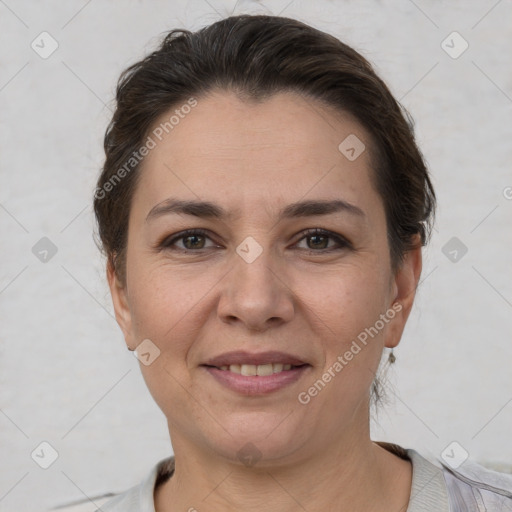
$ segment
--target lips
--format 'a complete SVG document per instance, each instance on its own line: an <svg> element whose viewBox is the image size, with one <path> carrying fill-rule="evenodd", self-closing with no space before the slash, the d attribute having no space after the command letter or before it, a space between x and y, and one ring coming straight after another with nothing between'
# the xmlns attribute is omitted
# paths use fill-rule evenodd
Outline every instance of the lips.
<svg viewBox="0 0 512 512"><path fill-rule="evenodd" d="M288 370L284 370L269 374L264 375L252 374L246 375L231 370L235 365L231 365L227 371L213 366L201 365L202 369L224 387L240 395L256 397L257 396L262 396L279 391L295 384L309 373L312 367L308 364L304 364L300 366L293 366ZM247 365L251 368L259 368L260 366Z"/></svg>
<svg viewBox="0 0 512 512"><path fill-rule="evenodd" d="M236 365L242 366L246 365L255 366L280 365L300 366L308 364L297 356L283 352L277 351L268 351L256 353L252 353L245 351L232 351L220 355L210 359L203 364L203 366L212 366L218 368Z"/></svg>

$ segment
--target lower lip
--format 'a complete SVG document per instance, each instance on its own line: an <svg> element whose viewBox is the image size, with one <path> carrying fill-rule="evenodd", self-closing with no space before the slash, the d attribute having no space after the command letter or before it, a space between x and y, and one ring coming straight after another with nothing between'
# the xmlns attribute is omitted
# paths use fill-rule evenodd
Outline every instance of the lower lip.
<svg viewBox="0 0 512 512"><path fill-rule="evenodd" d="M203 366L216 380L231 390L247 395L258 395L270 393L278 390L290 385L300 379L301 377L310 367L308 364L302 366L283 371L266 376L245 376L226 370L222 370L218 368L209 366Z"/></svg>

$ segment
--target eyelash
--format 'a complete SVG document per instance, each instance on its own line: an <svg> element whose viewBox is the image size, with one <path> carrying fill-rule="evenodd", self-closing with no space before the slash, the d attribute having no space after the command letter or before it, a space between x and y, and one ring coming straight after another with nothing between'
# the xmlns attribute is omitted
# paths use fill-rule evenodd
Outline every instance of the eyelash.
<svg viewBox="0 0 512 512"><path fill-rule="evenodd" d="M314 236L318 236L327 237L334 240L339 246L325 249L300 249L310 253L328 253L334 250L353 249L352 244L345 238L332 232L319 228L310 228L301 233L302 237L295 243L298 243L306 238ZM157 246L158 249L163 250L172 250L182 252L194 252L199 253L207 250L210 248L191 249L187 249L172 247L176 242L190 236L202 236L208 238L210 238L207 231L201 228L196 228L183 231L162 240Z"/></svg>

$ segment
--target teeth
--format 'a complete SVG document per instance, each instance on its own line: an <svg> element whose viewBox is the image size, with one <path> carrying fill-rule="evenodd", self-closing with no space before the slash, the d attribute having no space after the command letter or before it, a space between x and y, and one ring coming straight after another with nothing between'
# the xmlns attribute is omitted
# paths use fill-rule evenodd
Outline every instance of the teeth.
<svg viewBox="0 0 512 512"><path fill-rule="evenodd" d="M241 375L246 376L253 376L257 375L257 368L259 368L255 365L242 364L241 367Z"/></svg>
<svg viewBox="0 0 512 512"><path fill-rule="evenodd" d="M274 374L273 370L273 366L270 362L270 364L258 365L256 368L256 372L258 376L266 376Z"/></svg>
<svg viewBox="0 0 512 512"><path fill-rule="evenodd" d="M246 364L238 365L240 364L225 365L220 367L221 370L228 371L246 376L266 376L270 375L284 371L291 370L292 366L291 364L273 363L266 363L268 364L256 365Z"/></svg>

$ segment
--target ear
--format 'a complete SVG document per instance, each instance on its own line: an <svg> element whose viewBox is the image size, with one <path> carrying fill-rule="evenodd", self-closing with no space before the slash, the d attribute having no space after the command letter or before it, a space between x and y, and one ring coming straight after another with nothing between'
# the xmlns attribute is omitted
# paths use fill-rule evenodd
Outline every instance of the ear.
<svg viewBox="0 0 512 512"><path fill-rule="evenodd" d="M107 278L114 307L116 320L122 331L128 348L131 350L135 350L135 343L133 342L132 321L127 294L126 285L121 283L116 275L112 261L109 260L106 271L107 273Z"/></svg>
<svg viewBox="0 0 512 512"><path fill-rule="evenodd" d="M385 346L389 348L395 348L399 343L413 304L422 268L422 246L418 235L413 249L409 250L404 256L403 262L394 275L392 286L391 302L389 306L396 313L393 319L388 325L385 337Z"/></svg>

